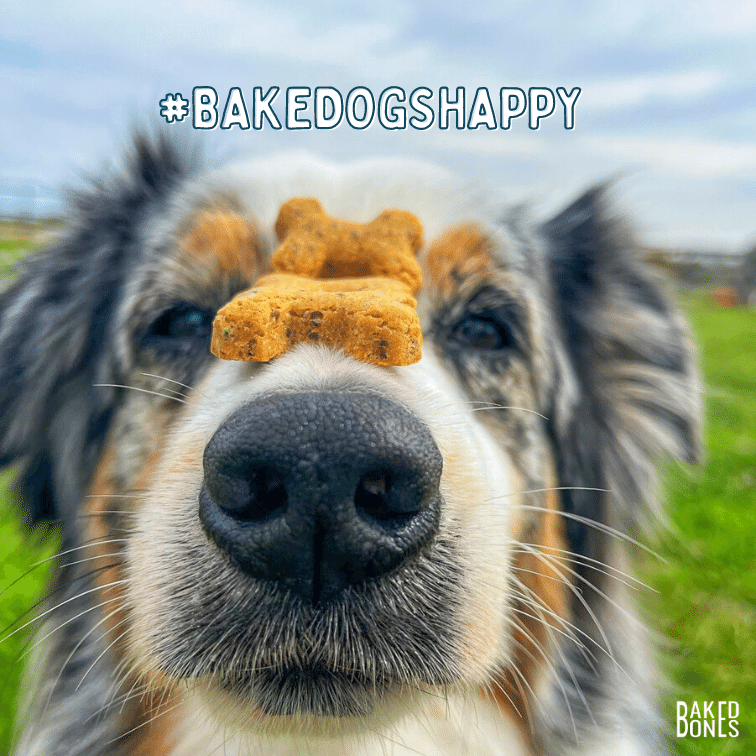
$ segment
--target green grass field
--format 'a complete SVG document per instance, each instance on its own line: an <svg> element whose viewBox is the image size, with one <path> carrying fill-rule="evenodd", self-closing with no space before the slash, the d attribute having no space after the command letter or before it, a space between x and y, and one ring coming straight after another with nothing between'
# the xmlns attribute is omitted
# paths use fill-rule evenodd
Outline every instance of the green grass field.
<svg viewBox="0 0 756 756"><path fill-rule="evenodd" d="M702 364L706 385L706 460L702 468L690 471L671 465L666 478L671 527L657 549L666 562L647 559L642 569L647 582L660 592L646 598L651 615L657 618L656 626L668 639L662 654L662 663L674 686L669 695L667 712L670 723L675 724L675 702L734 700L740 704L739 735L738 739L676 739L676 745L683 756L712 755L752 756L756 751L756 311L740 308L722 309L702 295L688 297L686 306L701 345Z"/></svg>
<svg viewBox="0 0 756 756"><path fill-rule="evenodd" d="M721 309L702 295L688 297L685 303L702 346L702 361L707 387L706 463L693 471L670 465L667 475L671 528L654 547L664 560L643 559L641 574L659 593L648 592L644 601L657 629L666 637L660 652L662 666L671 682L666 711L671 730L675 724L675 702L735 700L740 706L738 739L677 739L674 747L682 756L707 755L753 756L756 751L756 312L739 308ZM22 533L18 517L5 497L0 497L0 598L0 627L7 627L37 601L49 574L46 566L38 567L22 578L32 564L54 552L54 537L44 542ZM7 752L11 729L11 715L19 682L19 662L29 635L21 632L0 644L0 754ZM0 252L18 250L9 242L0 242Z"/></svg>

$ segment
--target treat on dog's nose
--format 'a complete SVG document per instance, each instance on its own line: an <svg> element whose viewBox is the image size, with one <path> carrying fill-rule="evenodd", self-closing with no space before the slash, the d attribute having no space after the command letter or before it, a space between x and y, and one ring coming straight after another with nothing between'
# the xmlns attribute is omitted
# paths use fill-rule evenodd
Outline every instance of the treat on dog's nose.
<svg viewBox="0 0 756 756"><path fill-rule="evenodd" d="M325 214L319 202L313 199L293 199L282 207L275 227L281 244L272 257L273 273L260 278L253 288L241 293L219 311L214 322L212 350L220 358L264 362L279 356L293 346L303 343L319 343L338 349L359 360L385 366L412 364L421 358L422 335L413 294L421 287L422 278L415 254L422 242L422 228L415 215L399 210L386 211L372 222L361 224L337 220Z"/></svg>

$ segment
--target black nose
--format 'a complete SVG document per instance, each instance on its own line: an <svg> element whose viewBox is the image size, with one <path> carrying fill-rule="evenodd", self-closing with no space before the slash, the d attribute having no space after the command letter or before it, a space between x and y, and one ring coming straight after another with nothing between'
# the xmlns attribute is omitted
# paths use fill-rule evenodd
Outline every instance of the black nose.
<svg viewBox="0 0 756 756"><path fill-rule="evenodd" d="M204 450L204 481L200 496L200 519L209 537L250 576L275 581L314 604L330 599L345 588L396 569L431 541L439 522L442 457L427 427L408 410L390 399L366 393L312 393L270 395L239 409L222 424Z"/></svg>

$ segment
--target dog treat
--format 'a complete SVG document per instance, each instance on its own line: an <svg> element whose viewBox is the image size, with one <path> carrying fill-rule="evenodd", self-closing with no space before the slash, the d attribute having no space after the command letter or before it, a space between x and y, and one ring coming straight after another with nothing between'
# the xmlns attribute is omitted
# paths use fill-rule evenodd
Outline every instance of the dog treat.
<svg viewBox="0 0 756 756"><path fill-rule="evenodd" d="M422 282L421 270L415 256L422 243L422 227L417 217L407 211L387 210L369 223L363 224L337 220L327 215L318 200L310 198L295 198L282 205L275 227L276 233L281 244L274 254L271 263L273 271L303 275L314 278L355 277L360 276L385 276L402 281L415 293L420 289Z"/></svg>
<svg viewBox="0 0 756 756"><path fill-rule="evenodd" d="M355 359L383 366L412 364L421 358L422 335L413 294L421 287L422 279L415 253L422 242L422 228L415 215L399 210L386 211L370 223L360 224L336 220L325 214L319 202L313 199L292 199L282 207L275 227L281 244L272 257L273 273L260 278L253 288L238 295L221 309L215 317L211 349L216 356L226 359L266 362L279 356L293 346L302 343L321 343L331 348L342 349Z"/></svg>
<svg viewBox="0 0 756 756"><path fill-rule="evenodd" d="M260 279L254 288L240 294L219 311L214 324L212 352L221 358L265 362L279 356L292 346L301 343L321 343L332 348L340 348L356 359L384 366L413 364L421 357L422 334L417 315L415 300L406 284L389 278L369 277L322 280L287 274L271 274Z"/></svg>

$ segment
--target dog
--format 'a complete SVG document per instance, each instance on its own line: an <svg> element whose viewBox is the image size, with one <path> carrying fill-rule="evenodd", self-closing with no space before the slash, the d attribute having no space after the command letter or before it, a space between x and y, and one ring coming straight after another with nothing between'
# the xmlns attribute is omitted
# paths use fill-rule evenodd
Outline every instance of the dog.
<svg viewBox="0 0 756 756"><path fill-rule="evenodd" d="M550 221L534 222L526 209L504 210L488 191L419 162L386 160L336 166L298 155L206 167L196 153L164 136L137 134L124 162L74 195L65 232L46 249L30 256L0 298L0 462L17 465L19 498L32 521L61 521L62 544L48 601L39 614L33 657L26 673L15 754L27 756L377 754L601 756L666 754L665 723L658 713L652 643L633 606L635 533L659 516L655 468L660 454L694 462L699 455L700 379L688 325L640 256L604 185L591 188ZM420 362L401 368L366 364L318 344L302 344L267 364L218 360L209 350L214 313L268 270L277 208L293 196L315 197L336 217L365 223L387 208L408 209L422 220L424 283L417 302L425 340ZM429 249L439 244L448 252L431 263Z"/></svg>

